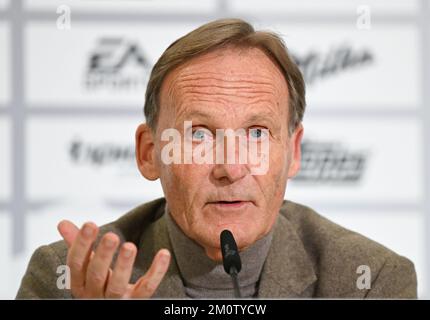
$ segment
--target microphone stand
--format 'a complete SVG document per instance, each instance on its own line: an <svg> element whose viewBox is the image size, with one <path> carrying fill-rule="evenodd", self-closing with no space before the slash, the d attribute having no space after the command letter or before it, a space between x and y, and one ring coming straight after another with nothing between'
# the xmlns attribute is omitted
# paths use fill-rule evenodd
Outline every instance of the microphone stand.
<svg viewBox="0 0 430 320"><path fill-rule="evenodd" d="M242 296L240 290L240 288L238 278L238 273L235 267L233 266L232 266L229 273L232 279L233 284L234 288L235 299L236 298L241 298Z"/></svg>

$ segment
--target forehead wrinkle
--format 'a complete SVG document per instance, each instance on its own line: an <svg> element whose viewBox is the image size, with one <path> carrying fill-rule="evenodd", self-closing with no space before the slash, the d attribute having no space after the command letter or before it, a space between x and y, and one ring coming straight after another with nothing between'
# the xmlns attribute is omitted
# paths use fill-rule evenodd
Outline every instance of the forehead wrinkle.
<svg viewBox="0 0 430 320"><path fill-rule="evenodd" d="M203 119L214 122L216 127L222 127L222 125L226 123L226 116L231 114L226 110L212 109L212 111L206 111L200 108L195 107L191 106L192 107L185 108L180 111L176 119L176 123L181 123L181 121L190 120ZM252 111L243 119L242 124L250 125L256 122L261 121L266 121L272 125L275 129L279 129L279 123L277 123L277 117L270 112L264 113ZM218 119L220 125L217 125Z"/></svg>
<svg viewBox="0 0 430 320"><path fill-rule="evenodd" d="M200 92L203 94L212 93L216 88L219 93L224 92L225 94L240 93L269 94L277 94L278 90L274 84L272 79L268 79L264 77L248 74L245 76L236 78L232 80L230 76L212 77L195 75L183 77L184 76L179 76L175 82L175 87L171 90L177 90L179 94L189 91L196 92Z"/></svg>
<svg viewBox="0 0 430 320"><path fill-rule="evenodd" d="M231 105L235 105L239 107L245 105L249 108L259 107L263 106L268 109L274 114L279 115L284 113L284 111L288 111L288 104L279 111L277 110L277 106L281 104L275 102L271 99L265 98L260 97L262 96L250 97L246 103L243 102L243 100L237 102L236 99L231 99L231 97L228 99L222 96L213 96L207 95L204 97L192 95L184 100L188 100L178 105L180 109L181 105L194 107L192 106L202 107L198 104L205 102L219 104L226 108L235 108ZM219 109L219 105L212 108L215 109Z"/></svg>
<svg viewBox="0 0 430 320"><path fill-rule="evenodd" d="M178 103L178 105L186 103L188 101L221 101L225 101L229 104L235 103L236 104L250 104L252 101L261 100L263 95L267 97L263 100L269 101L273 104L276 104L277 100L275 95L264 92L249 93L245 92L234 92L233 94L226 92L204 92L197 90L190 90L183 93L181 97L182 101Z"/></svg>
<svg viewBox="0 0 430 320"><path fill-rule="evenodd" d="M261 111L254 112L250 109L261 107L264 107L264 114L272 115L272 119L271 123L277 127L280 125L275 122L287 111L288 107L278 110L279 103L274 103L273 99L265 99L261 97L261 95L255 97L244 103L243 100L236 101L230 97L226 98L221 96L207 95L199 96L190 94L189 97L186 97L177 104L175 114L177 119L176 123L183 119L184 120L192 120L182 118L192 115L197 116L201 116L205 115L208 120L217 116L223 119L224 123L226 118L230 118L233 112L242 112L244 106L249 110L241 113L245 115L249 112L251 115L262 115ZM207 106L203 106L206 102ZM186 115L188 111L190 115ZM253 119L256 120L257 116Z"/></svg>
<svg viewBox="0 0 430 320"><path fill-rule="evenodd" d="M202 83L200 82L206 80L212 85L216 85L216 83L222 83L227 89L228 87L243 88L250 87L254 84L258 86L273 86L273 76L257 75L250 73L238 73L230 74L215 72L204 72L199 71L195 72L183 72L177 77L180 82L185 83L194 81L198 83ZM235 83L244 84L243 86L235 85ZM254 81L257 77L259 81Z"/></svg>
<svg viewBox="0 0 430 320"><path fill-rule="evenodd" d="M191 83L178 82L177 86L171 90L172 98L176 97L175 103L180 109L182 105L186 105L193 102L217 102L227 106L234 104L244 104L248 105L257 104L263 102L268 105L277 106L280 102L281 98L277 93L277 88L272 83L268 83L264 86L259 85L251 86L242 84L238 86L225 85L225 83L212 85Z"/></svg>
<svg viewBox="0 0 430 320"><path fill-rule="evenodd" d="M269 108L272 113L278 114L278 113L275 107L274 101L269 99L265 99L260 97L257 97L250 99L245 104L242 99L241 101L237 101L231 98L227 99L221 96L210 96L202 97L193 95L188 98L186 102L179 104L179 107L186 106L194 106L201 107L202 103L207 103L211 105L215 103L215 106L206 106L209 108L218 109L222 107L229 108L235 108L231 105L235 105L238 107L245 105L250 108L254 108L259 106L263 106Z"/></svg>

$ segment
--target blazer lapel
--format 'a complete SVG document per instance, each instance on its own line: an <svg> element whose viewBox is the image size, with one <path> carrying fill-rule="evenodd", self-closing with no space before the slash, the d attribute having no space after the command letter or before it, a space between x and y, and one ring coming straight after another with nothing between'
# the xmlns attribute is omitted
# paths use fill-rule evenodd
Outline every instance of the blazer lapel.
<svg viewBox="0 0 430 320"><path fill-rule="evenodd" d="M300 239L288 219L280 213L276 222L271 246L265 263L262 272L260 280L258 298L287 298L308 297L312 296L315 283L317 279L310 260Z"/></svg>

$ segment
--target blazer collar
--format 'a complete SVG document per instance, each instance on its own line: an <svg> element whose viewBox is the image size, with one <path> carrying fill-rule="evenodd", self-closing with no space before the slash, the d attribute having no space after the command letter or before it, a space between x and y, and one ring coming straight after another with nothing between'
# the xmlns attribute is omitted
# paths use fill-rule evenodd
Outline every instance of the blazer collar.
<svg viewBox="0 0 430 320"><path fill-rule="evenodd" d="M311 297L317 277L314 272L312 265L301 240L296 233L291 223L280 213L276 222L271 246L261 274L258 297L261 298L286 298ZM163 204L156 214L159 219L148 225L142 236L138 249L136 261L136 266L133 271L132 277L132 281L137 281L151 265L153 258L158 251L163 248L168 249L173 254L173 251L168 234L165 216L164 215L164 206ZM177 263L176 258L172 255L171 262L167 272L153 296L155 298L187 298Z"/></svg>

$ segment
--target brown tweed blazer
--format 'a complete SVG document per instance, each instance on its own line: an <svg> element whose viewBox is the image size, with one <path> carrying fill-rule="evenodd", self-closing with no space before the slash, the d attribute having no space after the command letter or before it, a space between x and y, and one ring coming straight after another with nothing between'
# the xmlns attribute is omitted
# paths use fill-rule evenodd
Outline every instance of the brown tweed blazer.
<svg viewBox="0 0 430 320"><path fill-rule="evenodd" d="M265 298L417 298L417 282L413 263L404 257L398 255L385 247L354 232L348 230L324 218L308 207L286 200L283 204L274 231L272 244L259 281L258 297ZM164 213L165 198L161 198L139 206L117 220L100 228L100 236L109 231L113 231L120 236L121 240L134 242L138 250L131 281L135 282L148 268L156 252L163 247L172 250L166 228ZM67 248L64 240L39 248L33 253L16 298L72 298L70 290L57 288L57 266L66 264ZM186 298L185 291L174 255L169 269L154 296L158 298ZM370 267L371 275L371 289L361 289L357 288L357 279L361 274L356 272L359 265L366 265Z"/></svg>

